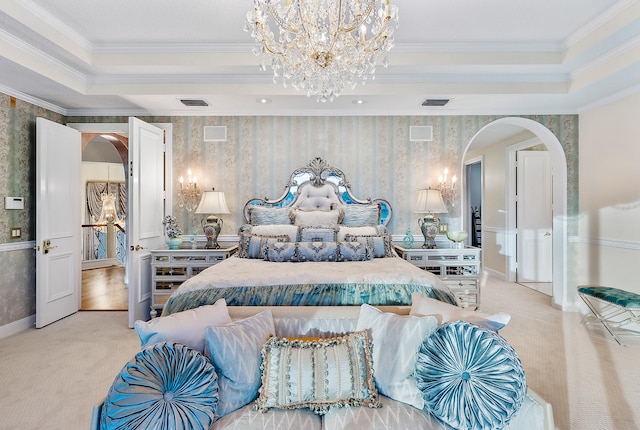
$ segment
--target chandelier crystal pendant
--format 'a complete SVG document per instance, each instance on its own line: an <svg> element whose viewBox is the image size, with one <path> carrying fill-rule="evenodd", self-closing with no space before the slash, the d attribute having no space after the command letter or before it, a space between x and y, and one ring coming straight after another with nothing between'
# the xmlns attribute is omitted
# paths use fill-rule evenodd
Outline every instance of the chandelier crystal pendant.
<svg viewBox="0 0 640 430"><path fill-rule="evenodd" d="M315 96L319 102L332 101L341 94L345 86L352 89L360 82L364 84L369 79L373 80L378 56L386 68L388 64L387 55L393 44L393 34L398 24L398 6L388 4L390 0L254 0L254 9L248 12L245 31L250 31L256 43L253 53L260 57L260 70L265 71L268 63L272 66L275 84L280 79L285 87L290 85L299 91L305 91L308 96Z"/></svg>

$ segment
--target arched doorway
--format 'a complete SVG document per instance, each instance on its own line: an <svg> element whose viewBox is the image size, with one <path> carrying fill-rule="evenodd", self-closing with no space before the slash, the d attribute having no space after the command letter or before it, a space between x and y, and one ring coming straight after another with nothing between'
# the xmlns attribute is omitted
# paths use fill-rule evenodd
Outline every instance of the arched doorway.
<svg viewBox="0 0 640 430"><path fill-rule="evenodd" d="M553 253L552 288L552 305L562 309L568 308L567 293L567 259L566 255L567 249L567 169L565 153L558 139L550 130L540 123L529 119L516 117L509 117L499 119L488 124L479 130L470 140L462 155L465 161L468 152L474 150L474 146L478 146L489 137L493 135L498 136L504 131L504 135L527 131L536 136L547 149L550 156L553 179L552 183L553 203L553 216L552 225L553 229L552 246ZM515 252L515 250L509 250L507 245L507 252ZM506 225L506 230L513 226Z"/></svg>

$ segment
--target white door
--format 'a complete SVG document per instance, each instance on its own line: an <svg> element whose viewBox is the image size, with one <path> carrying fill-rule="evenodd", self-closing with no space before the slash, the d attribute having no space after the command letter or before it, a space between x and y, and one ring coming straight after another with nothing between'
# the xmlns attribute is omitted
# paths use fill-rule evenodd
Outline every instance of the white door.
<svg viewBox="0 0 640 430"><path fill-rule="evenodd" d="M80 220L81 194L81 133L75 130L42 118L36 118L36 327L40 328L78 311L80 305L81 289L81 224Z"/></svg>
<svg viewBox="0 0 640 430"><path fill-rule="evenodd" d="M151 295L151 259L150 250L164 247L164 232L162 222L164 215L164 130L134 118L129 118L129 155L128 178L128 206L131 210L127 225L128 265L129 309L129 326L133 327L136 320L148 320L150 315Z"/></svg>
<svg viewBox="0 0 640 430"><path fill-rule="evenodd" d="M539 283L552 281L552 178L549 153L545 151L517 151L517 282L535 282Z"/></svg>

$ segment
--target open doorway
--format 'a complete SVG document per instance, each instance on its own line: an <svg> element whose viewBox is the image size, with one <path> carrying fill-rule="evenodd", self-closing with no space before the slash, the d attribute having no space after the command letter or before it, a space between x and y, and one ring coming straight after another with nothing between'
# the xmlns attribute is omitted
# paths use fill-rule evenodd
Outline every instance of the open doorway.
<svg viewBox="0 0 640 430"><path fill-rule="evenodd" d="M124 165L126 161L127 138L113 133L101 134L83 133L82 171L83 202L81 210L82 228L82 279L81 310L95 310L126 311L128 307L128 290L125 282L126 270L126 251L127 186Z"/></svg>
<svg viewBox="0 0 640 430"><path fill-rule="evenodd" d="M551 240L552 244L552 280L551 284L552 304L562 309L568 308L567 295L567 276L566 257L567 235L567 167L565 153L557 137L541 123L525 118L509 117L499 119L485 126L474 135L467 146L463 159L465 163L474 158L483 157L483 167L482 238L482 247L483 271L489 274L510 282L515 282L517 249L517 236L516 212L509 207L507 200L509 195L515 195L516 182L509 181L509 170L516 167L507 162L507 147L534 138L548 150L552 175L551 194L553 195Z"/></svg>

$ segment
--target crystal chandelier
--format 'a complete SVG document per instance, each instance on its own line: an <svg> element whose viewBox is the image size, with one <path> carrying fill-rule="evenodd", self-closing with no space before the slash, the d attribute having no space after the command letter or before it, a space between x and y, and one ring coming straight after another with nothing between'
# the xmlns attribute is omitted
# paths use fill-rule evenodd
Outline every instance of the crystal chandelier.
<svg viewBox="0 0 640 430"><path fill-rule="evenodd" d="M306 92L307 96L316 96L318 101L331 101L340 95L344 87L354 88L358 82L374 79L376 61L379 56L383 58L382 65L387 66L387 54L393 45L393 33L398 24L398 8L386 0L254 0L254 9L247 13L246 31L250 31L256 42L254 53L260 57L260 69L265 72L267 63L271 64L274 74L274 83L281 79L284 86L291 85L297 90Z"/></svg>

